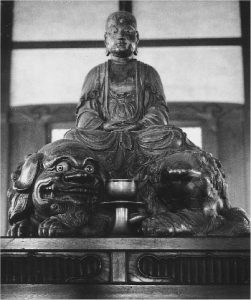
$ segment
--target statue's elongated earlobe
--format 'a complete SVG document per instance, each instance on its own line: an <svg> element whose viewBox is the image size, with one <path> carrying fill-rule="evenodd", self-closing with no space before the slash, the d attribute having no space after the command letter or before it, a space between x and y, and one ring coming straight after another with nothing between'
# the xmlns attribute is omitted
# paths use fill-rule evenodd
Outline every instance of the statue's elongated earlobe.
<svg viewBox="0 0 251 300"><path fill-rule="evenodd" d="M136 57L138 53L138 48L137 48L139 41L139 34L137 30L136 32L136 37L135 50L134 49L133 53Z"/></svg>
<svg viewBox="0 0 251 300"><path fill-rule="evenodd" d="M106 48L106 56L109 56L110 55L110 51L108 50L107 43L106 38L107 40L107 32L105 32L104 37L105 41L104 39L104 43Z"/></svg>

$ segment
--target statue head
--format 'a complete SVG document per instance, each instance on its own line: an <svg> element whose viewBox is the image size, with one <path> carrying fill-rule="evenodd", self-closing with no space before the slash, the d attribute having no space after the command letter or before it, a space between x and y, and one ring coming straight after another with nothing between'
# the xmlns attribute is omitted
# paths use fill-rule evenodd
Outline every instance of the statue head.
<svg viewBox="0 0 251 300"><path fill-rule="evenodd" d="M110 53L114 56L124 58L132 56L133 54L137 55L137 45L139 41L139 35L137 29L137 25L135 17L131 13L124 11L121 11L110 14L106 22L105 43L106 47L107 57Z"/></svg>

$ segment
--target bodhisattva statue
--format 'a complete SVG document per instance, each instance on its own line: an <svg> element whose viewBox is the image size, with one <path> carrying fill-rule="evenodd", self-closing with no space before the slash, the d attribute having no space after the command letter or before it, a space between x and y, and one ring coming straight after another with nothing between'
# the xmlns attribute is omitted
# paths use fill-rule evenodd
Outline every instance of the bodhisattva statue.
<svg viewBox="0 0 251 300"><path fill-rule="evenodd" d="M210 154L202 150L193 144L182 130L169 124L168 110L160 77L154 68L135 59L139 37L135 17L129 13L120 11L112 14L107 18L105 38L106 52L110 60L93 68L86 77L77 111L76 127L67 132L64 139L47 145L37 152L27 157L12 175L12 186L9 190L8 197L10 202L9 219L11 226L7 233L11 236L108 236L113 233L148 236L164 236L189 235L197 236L214 235L236 236L249 233L249 219L242 209L231 207L227 195L227 184L219 161Z"/></svg>

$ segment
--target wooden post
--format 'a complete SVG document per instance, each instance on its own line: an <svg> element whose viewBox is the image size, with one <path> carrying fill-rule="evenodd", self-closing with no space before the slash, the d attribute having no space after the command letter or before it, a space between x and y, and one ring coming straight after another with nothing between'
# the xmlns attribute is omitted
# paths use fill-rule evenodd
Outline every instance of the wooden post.
<svg viewBox="0 0 251 300"><path fill-rule="evenodd" d="M125 283L127 279L126 278L126 273L127 275L126 268L126 255L125 251L113 251L111 257L111 265L112 263L111 270L112 274L111 275L111 281L114 282L123 282Z"/></svg>
<svg viewBox="0 0 251 300"><path fill-rule="evenodd" d="M250 1L240 1L241 24L242 36L242 44L243 64L244 86L244 95L245 99L244 108L244 140L245 162L245 178L244 180L246 185L245 190L246 205L245 209L250 210L249 200L250 198Z"/></svg>
<svg viewBox="0 0 251 300"><path fill-rule="evenodd" d="M1 212L1 235L5 235L7 228L7 200L6 198L7 188L9 181L9 117L10 95L10 66L11 58L12 36L13 5L14 1L1 1L1 22L2 34L1 38L2 50L2 56L1 96L1 139L2 143L1 150Z"/></svg>

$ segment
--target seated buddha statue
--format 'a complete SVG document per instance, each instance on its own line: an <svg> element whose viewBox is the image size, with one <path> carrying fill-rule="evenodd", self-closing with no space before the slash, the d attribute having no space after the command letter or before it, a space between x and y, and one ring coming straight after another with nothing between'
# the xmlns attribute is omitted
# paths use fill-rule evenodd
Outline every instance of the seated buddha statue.
<svg viewBox="0 0 251 300"><path fill-rule="evenodd" d="M145 159L149 160L152 155L159 155L168 150L180 147L184 138L184 133L179 129L168 125L168 109L160 76L154 68L135 59L139 37L135 16L127 12L116 12L109 16L106 23L105 43L107 56L112 56L108 61L93 68L88 74L84 82L77 111L76 127L68 132L64 137L82 141L87 147L94 150L97 154L101 153L101 159L112 177L123 177L134 176L137 171L136 165ZM190 141L186 139L186 147L197 148Z"/></svg>
<svg viewBox="0 0 251 300"><path fill-rule="evenodd" d="M110 201L103 187L113 180L131 180L138 183L134 201L143 205L129 212L128 223L132 234L147 236L168 236L187 235L200 236L217 235L234 236L249 234L249 220L245 212L239 208L231 207L227 192L227 184L220 162L210 154L194 145L180 128L169 124L168 109L160 77L154 68L136 59L139 36L135 17L127 12L120 11L111 14L107 19L105 36L106 54L111 57L108 61L93 68L86 76L76 114L76 127L68 131L63 140L46 145L36 153L28 156L12 175L12 185L7 195L10 203L9 216L10 228L8 232L9 236L109 236L114 220L114 211L101 205Z"/></svg>
<svg viewBox="0 0 251 300"><path fill-rule="evenodd" d="M86 76L77 110L76 128L72 129L66 133L65 138L79 141L95 154L106 170L109 178L133 178L139 181L139 191L137 197L146 203L146 209L135 218L131 218L132 223L136 220L141 222L139 228L145 235L164 236L187 233L198 234L215 234L238 235L249 231L249 221L244 211L238 208L231 208L227 193L227 186L220 162L210 154L195 146L181 129L169 124L168 109L160 76L154 68L136 59L139 36L135 17L128 12L120 11L111 14L107 19L105 36L106 54L111 59L93 68Z"/></svg>

